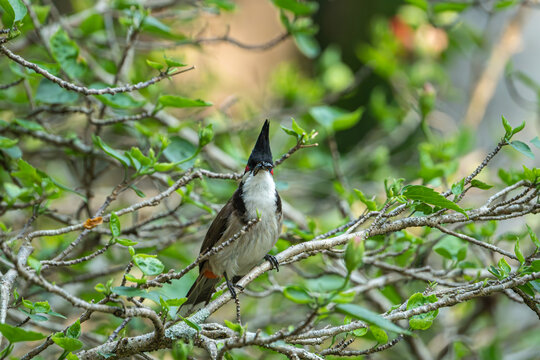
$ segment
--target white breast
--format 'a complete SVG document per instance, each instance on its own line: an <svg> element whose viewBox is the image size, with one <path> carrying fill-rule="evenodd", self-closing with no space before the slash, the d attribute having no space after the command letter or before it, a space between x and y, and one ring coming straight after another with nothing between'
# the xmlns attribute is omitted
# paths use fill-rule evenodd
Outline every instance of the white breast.
<svg viewBox="0 0 540 360"><path fill-rule="evenodd" d="M277 205L275 184L272 176L269 172L262 170L254 177L249 172L244 176L243 196L246 212L244 219L255 219L259 215L261 220L243 236L230 246L226 248L219 254L213 256L210 262L213 271L219 275L226 271L230 278L236 275L244 275L253 267L262 261L264 257L272 248L275 244L281 231L281 217L276 216ZM236 218L223 236L224 241L241 229L242 223Z"/></svg>
<svg viewBox="0 0 540 360"><path fill-rule="evenodd" d="M252 219L257 217L257 210L262 219L267 217L262 215L271 215L275 216L276 208L276 191L273 176L267 171L261 170L257 175L253 176L248 172L244 180L243 191L243 198L247 214L247 218Z"/></svg>

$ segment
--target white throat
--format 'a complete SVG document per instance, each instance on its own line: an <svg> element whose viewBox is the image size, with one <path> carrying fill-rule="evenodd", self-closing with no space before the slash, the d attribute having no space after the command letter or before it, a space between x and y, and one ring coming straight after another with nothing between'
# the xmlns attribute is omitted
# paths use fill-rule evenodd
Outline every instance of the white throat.
<svg viewBox="0 0 540 360"><path fill-rule="evenodd" d="M273 177L268 171L262 170L255 175L248 171L244 176L243 193L243 199L246 209L247 214L249 218L257 218L257 210L263 219L267 216L275 216L276 210L276 190Z"/></svg>

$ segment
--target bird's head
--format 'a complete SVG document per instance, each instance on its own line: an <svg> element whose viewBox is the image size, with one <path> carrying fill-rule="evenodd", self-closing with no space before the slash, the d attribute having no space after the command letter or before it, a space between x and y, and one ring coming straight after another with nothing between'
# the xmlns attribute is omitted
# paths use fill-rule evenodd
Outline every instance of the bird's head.
<svg viewBox="0 0 540 360"><path fill-rule="evenodd" d="M270 147L269 134L269 122L270 121L266 120L262 128L256 143L252 151L245 169L245 173L249 172L254 176L258 174L262 170L270 172L273 176L273 171L274 163L273 165L272 155Z"/></svg>

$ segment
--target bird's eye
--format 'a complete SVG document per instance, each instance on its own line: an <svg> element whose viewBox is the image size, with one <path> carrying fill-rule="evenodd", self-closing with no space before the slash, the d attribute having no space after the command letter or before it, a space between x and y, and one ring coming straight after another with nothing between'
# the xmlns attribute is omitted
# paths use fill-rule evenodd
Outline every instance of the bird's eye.
<svg viewBox="0 0 540 360"><path fill-rule="evenodd" d="M250 167L246 165L245 170L245 172L247 172L251 169L248 168Z"/></svg>

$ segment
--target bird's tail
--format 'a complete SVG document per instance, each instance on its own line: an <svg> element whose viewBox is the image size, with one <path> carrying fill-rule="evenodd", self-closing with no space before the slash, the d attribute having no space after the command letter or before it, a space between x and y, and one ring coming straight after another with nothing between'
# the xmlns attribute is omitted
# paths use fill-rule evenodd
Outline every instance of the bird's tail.
<svg viewBox="0 0 540 360"><path fill-rule="evenodd" d="M216 286L220 279L221 278L209 278L205 276L201 272L195 282L190 289L187 294L187 301L178 309L178 314L184 317L188 316L199 308L203 306L209 302Z"/></svg>

